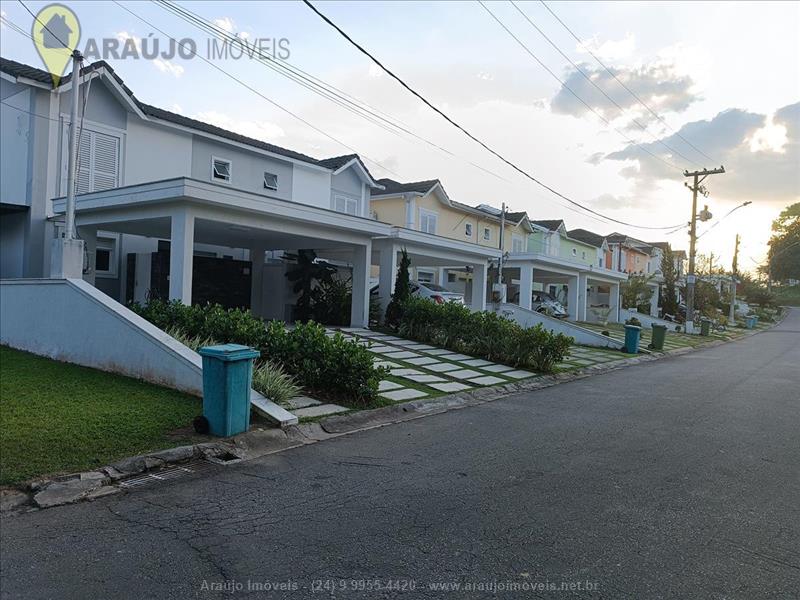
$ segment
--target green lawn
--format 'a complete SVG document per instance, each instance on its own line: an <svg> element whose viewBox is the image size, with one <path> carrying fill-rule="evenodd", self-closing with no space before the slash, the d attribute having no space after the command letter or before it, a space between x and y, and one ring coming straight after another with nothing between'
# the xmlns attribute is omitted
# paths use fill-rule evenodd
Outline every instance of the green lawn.
<svg viewBox="0 0 800 600"><path fill-rule="evenodd" d="M171 432L191 425L191 420L203 411L198 398L129 378L74 365L59 362L0 346L0 484L18 483L41 475L80 471L99 467L124 457L187 443L189 433L177 434Z"/></svg>
<svg viewBox="0 0 800 600"><path fill-rule="evenodd" d="M778 305L795 306L800 306L800 286L773 287Z"/></svg>

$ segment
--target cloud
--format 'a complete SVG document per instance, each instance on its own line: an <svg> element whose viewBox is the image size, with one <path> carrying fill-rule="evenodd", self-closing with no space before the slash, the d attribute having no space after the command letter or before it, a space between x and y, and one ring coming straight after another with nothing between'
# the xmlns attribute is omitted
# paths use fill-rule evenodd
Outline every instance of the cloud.
<svg viewBox="0 0 800 600"><path fill-rule="evenodd" d="M170 74L177 78L181 77L185 71L184 67L180 65L175 64L169 61L157 58L152 61L152 62L155 67L161 72Z"/></svg>
<svg viewBox="0 0 800 600"><path fill-rule="evenodd" d="M576 47L577 52L582 53L587 53L587 50L602 59L609 60L615 60L630 57L635 49L635 37L629 33L621 40L607 40L601 43L596 36L584 41Z"/></svg>
<svg viewBox="0 0 800 600"><path fill-rule="evenodd" d="M657 113L685 111L692 103L701 98L693 90L695 81L688 75L678 73L673 63L659 61L653 64L634 67L610 67L611 74L600 66L594 67L586 63L578 65L592 82L624 109L633 109L643 117L650 116L648 111L641 106L638 101L615 80L614 75ZM551 100L552 112L580 117L591 111L573 95L570 90L607 119L612 120L621 116L618 108L613 104L579 72L573 68L566 77L565 83Z"/></svg>
<svg viewBox="0 0 800 600"><path fill-rule="evenodd" d="M235 29L235 23L233 19L229 17L225 16L220 18L213 19L213 23L218 27L224 30L229 33L233 33Z"/></svg>
<svg viewBox="0 0 800 600"><path fill-rule="evenodd" d="M192 115L195 119L212 124L225 129L256 139L267 142L273 142L279 138L285 137L286 134L283 128L272 122L241 119L234 118L226 114L215 111L205 111Z"/></svg>
<svg viewBox="0 0 800 600"><path fill-rule="evenodd" d="M711 119L687 123L677 132L726 167L726 173L709 179L708 187L712 194L732 200L784 203L798 201L800 195L800 102L779 108L772 116L739 109L729 109L721 112ZM642 188L654 186L659 180L674 179L677 175L673 169L650 157L634 146L629 146L625 149L605 155L606 160L621 161L627 164L619 173ZM661 138L667 144L708 167L718 166L701 157L676 134ZM675 161L663 146L655 142L640 145L655 154Z"/></svg>
<svg viewBox="0 0 800 600"><path fill-rule="evenodd" d="M592 199L591 202L594 208L604 210L613 210L641 206L641 204L635 196L629 195L617 195L606 193Z"/></svg>

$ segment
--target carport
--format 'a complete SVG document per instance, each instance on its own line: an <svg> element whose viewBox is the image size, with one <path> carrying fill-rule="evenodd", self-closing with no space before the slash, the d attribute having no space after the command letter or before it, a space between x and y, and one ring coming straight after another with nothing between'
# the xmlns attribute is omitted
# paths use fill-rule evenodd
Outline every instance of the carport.
<svg viewBox="0 0 800 600"><path fill-rule="evenodd" d="M540 284L542 291L549 291L549 286L567 287L566 298L558 298L564 302L569 313L569 318L574 321L579 320L585 311L585 286L581 294L581 286L579 281L581 273L580 266L560 258L537 253L522 253L511 255L505 264L508 269L515 269L518 275L519 287L519 306L525 309L531 310L531 297L535 284Z"/></svg>
<svg viewBox="0 0 800 600"><path fill-rule="evenodd" d="M85 241L90 260L94 260L97 229L170 240L169 273L169 297L190 305L192 298L192 277L194 245L198 243L248 249L252 263L251 308L255 314L260 314L271 299L270 289L265 290L262 279L266 250L314 249L322 257L328 252L346 258L352 266L353 297L350 322L354 326L368 325L369 285L373 238L389 235L392 226L368 218L351 215L300 203L276 199L212 183L183 177L81 195L76 201L76 222L79 234ZM55 215L65 211L65 198L53 200ZM93 283L93 269L85 277Z"/></svg>

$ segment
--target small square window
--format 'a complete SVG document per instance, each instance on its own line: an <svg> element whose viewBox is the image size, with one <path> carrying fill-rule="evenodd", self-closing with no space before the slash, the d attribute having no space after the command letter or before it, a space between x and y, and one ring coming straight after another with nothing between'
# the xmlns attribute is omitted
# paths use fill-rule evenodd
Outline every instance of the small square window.
<svg viewBox="0 0 800 600"><path fill-rule="evenodd" d="M466 223L465 226L465 236L470 237L472 237L473 231L472 224L470 223Z"/></svg>
<svg viewBox="0 0 800 600"><path fill-rule="evenodd" d="M577 256L577 249L575 248L572 249L572 254L573 256Z"/></svg>
<svg viewBox="0 0 800 600"><path fill-rule="evenodd" d="M453 272L448 272L448 282L451 283L455 283L457 280L457 274Z"/></svg>
<svg viewBox="0 0 800 600"><path fill-rule="evenodd" d="M215 181L220 181L229 183L231 180L231 161L217 158L212 158L212 179Z"/></svg>
<svg viewBox="0 0 800 600"><path fill-rule="evenodd" d="M264 174L264 188L271 190L278 190L278 175L266 172Z"/></svg>
<svg viewBox="0 0 800 600"><path fill-rule="evenodd" d="M488 228L484 228L483 235L483 239L489 241L487 240L491 240L491 229L487 227Z"/></svg>
<svg viewBox="0 0 800 600"><path fill-rule="evenodd" d="M111 249L99 248L96 251L95 269L99 272L107 272L110 270L111 254Z"/></svg>
<svg viewBox="0 0 800 600"><path fill-rule="evenodd" d="M334 199L334 209L338 212L353 215L358 215L358 202L356 199L340 195L336 195Z"/></svg>
<svg viewBox="0 0 800 600"><path fill-rule="evenodd" d="M582 251L581 255L583 260L587 259L586 258L586 254L585 251Z"/></svg>
<svg viewBox="0 0 800 600"><path fill-rule="evenodd" d="M96 275L102 277L117 277L117 242L116 238L102 237L98 237L96 243L94 269Z"/></svg>

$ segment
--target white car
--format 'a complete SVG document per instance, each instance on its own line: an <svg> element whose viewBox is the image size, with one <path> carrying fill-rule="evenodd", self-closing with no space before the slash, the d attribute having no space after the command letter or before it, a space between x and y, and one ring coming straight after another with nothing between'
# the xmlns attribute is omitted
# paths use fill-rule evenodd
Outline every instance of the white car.
<svg viewBox="0 0 800 600"><path fill-rule="evenodd" d="M439 304L443 304L446 302L453 302L464 305L464 296L456 292L452 292L441 286L433 283L415 281L411 280L410 285L412 295L430 299Z"/></svg>

